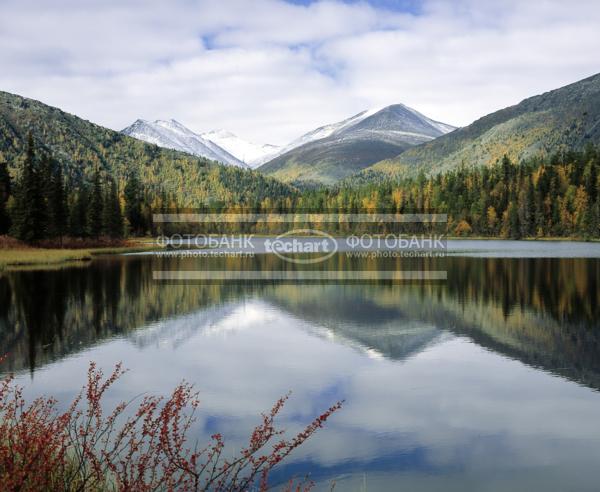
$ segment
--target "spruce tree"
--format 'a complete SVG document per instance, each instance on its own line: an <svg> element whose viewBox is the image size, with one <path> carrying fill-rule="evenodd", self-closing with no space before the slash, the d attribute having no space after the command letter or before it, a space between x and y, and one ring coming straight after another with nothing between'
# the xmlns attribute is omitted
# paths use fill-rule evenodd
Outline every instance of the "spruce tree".
<svg viewBox="0 0 600 492"><path fill-rule="evenodd" d="M535 188L535 230L535 234L539 236L543 235L546 227L544 196L541 188L539 186Z"/></svg>
<svg viewBox="0 0 600 492"><path fill-rule="evenodd" d="M164 214L168 213L168 199L165 190L161 189L160 193L159 204L159 208L157 212ZM163 235L167 233L166 230L166 223L162 222L155 224L153 220L151 222L156 228L158 233Z"/></svg>
<svg viewBox="0 0 600 492"><path fill-rule="evenodd" d="M501 166L502 180L503 184L501 197L499 206L500 210L507 210L509 201L510 189L510 185L512 174L512 164L510 160L507 155L504 155L502 159Z"/></svg>
<svg viewBox="0 0 600 492"><path fill-rule="evenodd" d="M12 234L17 238L26 242L34 242L44 237L45 233L45 211L41 186L39 179L38 170L36 167L33 138L30 132L28 139L28 145L26 157L22 169L15 196L15 205L13 210L12 225Z"/></svg>
<svg viewBox="0 0 600 492"><path fill-rule="evenodd" d="M103 214L103 233L114 238L118 238L122 237L123 231L123 219L116 184L114 180L110 178L108 189L105 195Z"/></svg>
<svg viewBox="0 0 600 492"><path fill-rule="evenodd" d="M11 181L6 161L0 161L0 235L7 234L10 228L10 219L7 208L9 196L11 195Z"/></svg>
<svg viewBox="0 0 600 492"><path fill-rule="evenodd" d="M521 239L521 233L519 225L519 217L518 208L516 204L511 201L508 206L507 213L508 211L508 225L509 227L508 234L511 239Z"/></svg>
<svg viewBox="0 0 600 492"><path fill-rule="evenodd" d="M65 235L67 226L67 210L66 203L65 188L61 164L53 160L51 168L49 189L48 198L48 236L61 238Z"/></svg>
<svg viewBox="0 0 600 492"><path fill-rule="evenodd" d="M72 237L85 237L87 234L87 213L88 195L87 188L83 185L81 185L76 193L70 210L69 227L69 232Z"/></svg>
<svg viewBox="0 0 600 492"><path fill-rule="evenodd" d="M594 160L590 159L587 164L584 173L584 182L586 190L592 204L597 201L598 195L598 183L597 168L595 164Z"/></svg>
<svg viewBox="0 0 600 492"><path fill-rule="evenodd" d="M134 235L142 233L142 212L141 207L142 203L141 196L141 187L137 175L133 172L129 178L124 189L125 207L125 216L129 224L129 232Z"/></svg>
<svg viewBox="0 0 600 492"><path fill-rule="evenodd" d="M97 167L94 174L89 201L87 220L87 229L88 235L94 238L99 237L102 232L102 223L103 201L102 187L100 171L99 167Z"/></svg>

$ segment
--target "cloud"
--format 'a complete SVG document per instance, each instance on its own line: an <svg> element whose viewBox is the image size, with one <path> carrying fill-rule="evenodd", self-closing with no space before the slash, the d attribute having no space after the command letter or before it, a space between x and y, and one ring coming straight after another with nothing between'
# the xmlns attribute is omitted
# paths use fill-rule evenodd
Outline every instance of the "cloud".
<svg viewBox="0 0 600 492"><path fill-rule="evenodd" d="M577 470L588 470L577 479L590 484L600 430L596 424L599 395L588 389L483 348L465 338L449 336L403 360L371 359L353 346L318 336L321 327L262 299L248 299L210 307L144 327L124 338L109 340L38 371L32 381L26 372L17 380L26 386L27 395L52 394L67 402L79 389L81 381L71 375L84 374L90 359L108 372L116 360L126 360L129 371L107 396L111 405L143 392L165 396L185 376L201 393L199 442L207 442L214 431L223 432L229 450L242 448L260 413L291 389L293 393L277 423L291 434L340 397L346 400L342 409L318 433L290 457L290 463L311 459L311 468L351 465L356 470L391 472L397 481L408 471L439 474L447 480L453 480L453 471L481 473L501 469L513 473L555 466L563 474ZM421 329L430 330L420 322L412 323L401 317L390 322L392 345L402 331L418 339ZM402 456L417 451L427 468L403 464ZM275 296L294 301L303 297L297 291L274 289ZM358 330L363 333L377 327L367 322ZM321 302L327 298L327 289L314 295ZM389 461L391 455L399 458L397 462ZM146 343L134 343L145 337Z"/></svg>
<svg viewBox="0 0 600 492"><path fill-rule="evenodd" d="M584 0L575 7L556 0L529 2L455 1L427 0L403 4L405 9L393 9L394 2L363 2L321 1L303 5L276 0L175 0L171 1L63 0L4 0L0 6L0 89L34 98L118 130L137 118L175 118L197 131L225 127L241 136L261 142L284 143L317 126L346 117L368 107L404 102L434 119L462 126L485 114L533 95L596 73L600 64L598 24L600 20L600 4Z"/></svg>

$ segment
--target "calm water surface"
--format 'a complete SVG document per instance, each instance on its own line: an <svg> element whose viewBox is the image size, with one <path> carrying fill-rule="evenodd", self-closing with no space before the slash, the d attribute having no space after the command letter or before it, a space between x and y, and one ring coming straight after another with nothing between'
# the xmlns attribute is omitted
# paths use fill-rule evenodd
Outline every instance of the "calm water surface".
<svg viewBox="0 0 600 492"><path fill-rule="evenodd" d="M152 270L215 268L282 268L277 258L261 255L253 259L168 259L149 255L102 258L87 264L42 271L0 272L0 348L9 355L2 369L15 371L30 395L45 393L68 399L81 387L90 358L106 369L121 360L130 370L109 396L116 401L144 392L166 393L183 378L196 384L203 402L196 431L202 440L218 430L232 448L241 447L260 414L289 389L294 392L279 422L290 431L297 430L334 401L345 399L346 403L321 432L302 447L272 476L275 482L310 472L319 489L327 490L335 478L337 491L504 490L598 491L600 482L600 256L598 245L563 243L549 253L549 243L464 242L456 246L453 257L419 260L330 258L323 269L427 269L448 271L447 281L400 283L387 282L351 283L172 283L153 281Z"/></svg>

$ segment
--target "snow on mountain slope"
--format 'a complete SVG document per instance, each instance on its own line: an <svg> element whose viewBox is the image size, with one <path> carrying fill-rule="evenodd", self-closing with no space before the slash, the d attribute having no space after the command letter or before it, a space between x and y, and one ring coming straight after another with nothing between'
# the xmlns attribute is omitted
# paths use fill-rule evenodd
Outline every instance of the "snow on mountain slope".
<svg viewBox="0 0 600 492"><path fill-rule="evenodd" d="M401 105L406 109L414 114L435 128L436 128L444 134L445 134L450 132L458 128L451 125L436 121L429 118L415 110L407 106Z"/></svg>
<svg viewBox="0 0 600 492"><path fill-rule="evenodd" d="M297 183L304 182L311 183L332 184L376 162L395 157L410 147L428 142L454 129L454 127L433 120L402 104L397 104L364 111L342 121L320 127L304 135L284 148L282 152L261 166L260 171L284 181Z"/></svg>
<svg viewBox="0 0 600 492"><path fill-rule="evenodd" d="M159 146L181 151L221 162L225 164L246 168L249 166L212 141L206 139L190 130L180 123L175 120L157 120L152 122L139 119L121 132L124 134Z"/></svg>
<svg viewBox="0 0 600 492"><path fill-rule="evenodd" d="M214 143L239 159L251 167L255 168L270 159L279 152L280 147L268 144L263 145L250 142L239 137L232 133L222 129L201 133L201 137Z"/></svg>
<svg viewBox="0 0 600 492"><path fill-rule="evenodd" d="M409 139L415 138L423 140L430 140L440 136L454 129L452 126L432 120L417 111L402 104L395 104L376 110L370 111L365 114L357 115L350 124L346 124L334 131L330 138L379 138L385 140L403 139L408 136Z"/></svg>
<svg viewBox="0 0 600 492"><path fill-rule="evenodd" d="M301 136L282 148L276 155L280 155L302 145L310 142L328 137L344 129L353 126L383 108L374 108L369 110L365 110L351 117L341 121L319 127Z"/></svg>
<svg viewBox="0 0 600 492"><path fill-rule="evenodd" d="M399 109L407 115L414 116L414 120L423 125L415 132L405 131L385 127L381 125L377 130L371 128L370 131L377 131L381 133L388 132L390 137L403 135L410 136L425 136L429 138L450 132L456 129L456 127L433 120L425 116L417 111L402 104L397 104L392 106L382 107L377 107L365 110L353 116L342 121L322 126L303 135L282 148L269 158L271 159L284 154L289 151L308 143L333 136L342 136L352 133L354 129L359 127L360 123L381 112L393 108ZM400 123L409 119L405 116L398 118ZM414 127L414 121L410 123Z"/></svg>
<svg viewBox="0 0 600 492"><path fill-rule="evenodd" d="M339 140L376 138L381 140L394 142L398 140L416 143L434 138L456 128L430 119L415 110L401 104L391 106L374 108L359 113L342 121L322 126L305 134L283 147L266 144L257 144L243 139L230 132L220 129L198 134L194 132L175 120L157 120L153 122L140 119L122 131L122 133L159 146L186 152L228 164L246 168L256 168L292 150L316 141L335 138Z"/></svg>

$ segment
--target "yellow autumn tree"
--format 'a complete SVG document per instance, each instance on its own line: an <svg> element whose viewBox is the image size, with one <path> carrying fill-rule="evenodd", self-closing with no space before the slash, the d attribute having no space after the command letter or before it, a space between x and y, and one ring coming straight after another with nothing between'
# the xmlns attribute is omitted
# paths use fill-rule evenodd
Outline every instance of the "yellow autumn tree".
<svg viewBox="0 0 600 492"><path fill-rule="evenodd" d="M469 223L465 220L461 220L457 225L454 230L455 235L458 236L462 236L470 234L472 231L472 229Z"/></svg>
<svg viewBox="0 0 600 492"><path fill-rule="evenodd" d="M487 224L489 233L493 234L495 233L498 220L498 218L496 210L493 206L489 206L487 210Z"/></svg>

